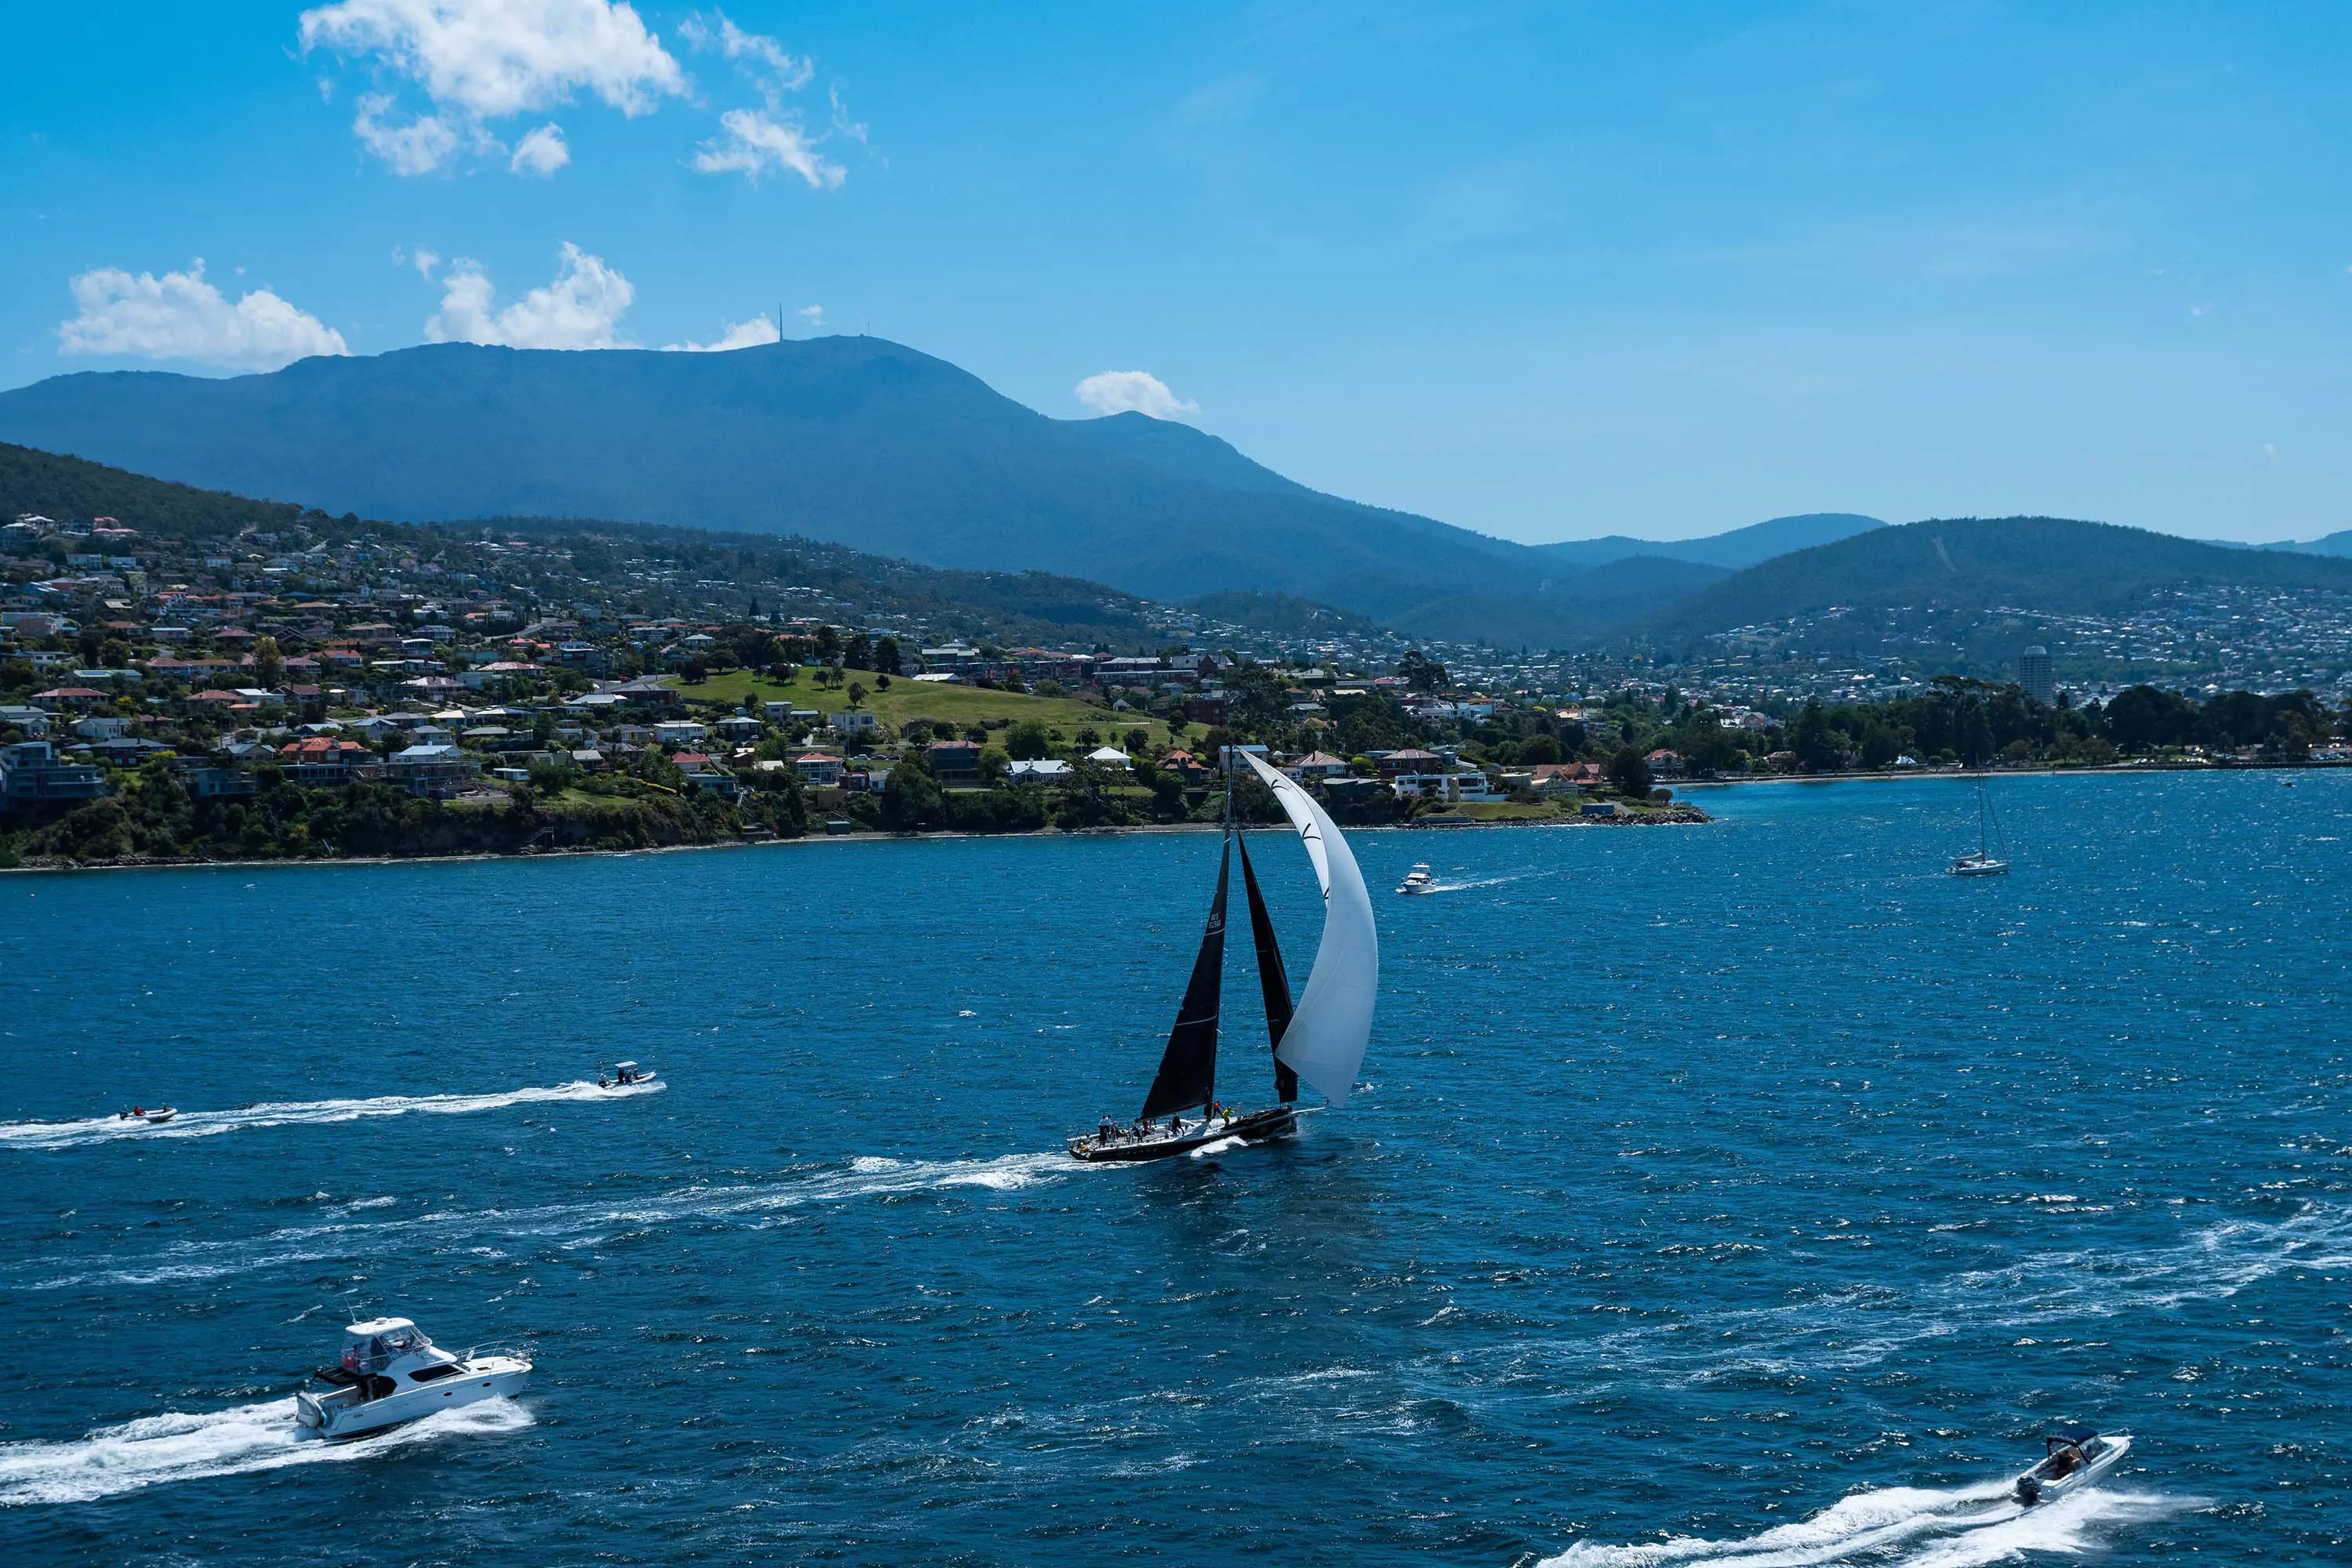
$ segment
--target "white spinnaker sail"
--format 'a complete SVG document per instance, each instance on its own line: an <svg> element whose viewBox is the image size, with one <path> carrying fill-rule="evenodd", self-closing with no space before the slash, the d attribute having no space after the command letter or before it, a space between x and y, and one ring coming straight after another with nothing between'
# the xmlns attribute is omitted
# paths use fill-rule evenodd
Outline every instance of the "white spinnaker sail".
<svg viewBox="0 0 2352 1568"><path fill-rule="evenodd" d="M1275 1054L1336 1107L1346 1103L1369 1041L1378 986L1379 957L1371 900L1351 851L1331 819L1300 784L1248 752L1243 752L1299 832L1317 872L1325 897L1326 917L1322 938L1302 996Z"/></svg>

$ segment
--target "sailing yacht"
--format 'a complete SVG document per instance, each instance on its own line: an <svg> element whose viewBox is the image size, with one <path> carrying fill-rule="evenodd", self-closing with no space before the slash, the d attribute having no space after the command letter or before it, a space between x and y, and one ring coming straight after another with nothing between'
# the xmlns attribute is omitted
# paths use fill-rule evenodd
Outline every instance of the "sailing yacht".
<svg viewBox="0 0 2352 1568"><path fill-rule="evenodd" d="M1245 752L1243 757L1272 792L1304 844L1324 893L1325 919L1321 941L1303 994L1294 1006L1283 961L1243 836L1231 820L1230 795L1215 890L1192 973L1152 1083L1137 1121L1123 1126L1106 1117L1093 1134L1070 1139L1069 1154L1088 1163L1164 1159L1232 1140L1254 1143L1295 1133L1301 1081L1335 1107L1345 1105L1369 1040L1378 982L1379 954L1371 902L1360 868L1336 825L1298 783ZM1215 1093L1229 869L1238 852L1273 1060L1274 1105L1247 1110L1224 1106Z"/></svg>
<svg viewBox="0 0 2352 1568"><path fill-rule="evenodd" d="M1955 858L1949 869L1952 876L1980 877L2004 875L2011 869L2004 842L2000 843L2000 853L1995 853L1995 845L2000 838L1997 816L1993 812L1984 781L1979 777L1976 782L1980 820L1980 847L1979 851L1964 854Z"/></svg>

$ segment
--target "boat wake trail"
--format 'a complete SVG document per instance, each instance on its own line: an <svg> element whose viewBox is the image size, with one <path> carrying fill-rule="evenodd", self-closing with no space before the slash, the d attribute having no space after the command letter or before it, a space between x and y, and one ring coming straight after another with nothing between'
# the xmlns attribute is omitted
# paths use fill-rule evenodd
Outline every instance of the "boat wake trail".
<svg viewBox="0 0 2352 1568"><path fill-rule="evenodd" d="M1439 881L1433 880L1428 884L1426 891L1433 894L1460 891L1503 885L1522 879L1530 873L1522 872L1505 876L1473 879Z"/></svg>
<svg viewBox="0 0 2352 1568"><path fill-rule="evenodd" d="M1004 1193L1094 1170L1057 1152L976 1160L929 1161L861 1157L844 1166L807 1171L768 1184L686 1187L642 1198L476 1211L441 1210L383 1219L355 1218L347 1207L325 1224L287 1226L245 1240L178 1242L143 1258L107 1258L73 1274L31 1279L20 1288L37 1290L185 1283L328 1261L381 1256L384 1248L452 1247L489 1240L597 1246L617 1229L635 1231L685 1221L733 1221L756 1226L795 1208L877 1197L969 1189ZM0 1284L15 1272L37 1272L68 1261L61 1257L0 1262Z"/></svg>
<svg viewBox="0 0 2352 1568"><path fill-rule="evenodd" d="M183 1111L167 1123L154 1124L110 1117L67 1122L28 1121L0 1123L0 1149L58 1150L123 1139L147 1141L200 1138L252 1128L322 1124L413 1113L464 1114L524 1104L597 1101L657 1093L667 1086L660 1081L605 1088L590 1081L578 1081L493 1093L380 1097L369 1099L266 1103L228 1111Z"/></svg>
<svg viewBox="0 0 2352 1568"><path fill-rule="evenodd" d="M1667 1565L1726 1565L1729 1568L1803 1568L1852 1563L1914 1568L1968 1568L2023 1560L2030 1552L2082 1554L2102 1545L2101 1533L2116 1526L2171 1514L2194 1504L2154 1494L2106 1489L2084 1492L2031 1509L2015 1502L2005 1483L1953 1490L1899 1488L1857 1493L1807 1520L1728 1542L1686 1537L1622 1545L1580 1542L1538 1564L1538 1568L1664 1568Z"/></svg>
<svg viewBox="0 0 2352 1568"><path fill-rule="evenodd" d="M347 1461L379 1457L448 1436L512 1432L532 1425L530 1414L509 1400L493 1399L442 1413L375 1437L336 1444L298 1434L294 1401L289 1398L206 1414L170 1413L96 1429L76 1442L0 1442L0 1508L91 1501L153 1485L270 1470L298 1464Z"/></svg>

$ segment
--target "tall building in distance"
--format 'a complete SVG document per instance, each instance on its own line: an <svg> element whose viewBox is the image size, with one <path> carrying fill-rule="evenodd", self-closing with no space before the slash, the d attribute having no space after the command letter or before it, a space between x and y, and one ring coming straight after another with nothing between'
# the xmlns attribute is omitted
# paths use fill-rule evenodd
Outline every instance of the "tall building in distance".
<svg viewBox="0 0 2352 1568"><path fill-rule="evenodd" d="M2019 684L2025 692L2044 705L2054 702L2055 689L2050 656L2046 647L2035 644L2024 649L2019 659Z"/></svg>

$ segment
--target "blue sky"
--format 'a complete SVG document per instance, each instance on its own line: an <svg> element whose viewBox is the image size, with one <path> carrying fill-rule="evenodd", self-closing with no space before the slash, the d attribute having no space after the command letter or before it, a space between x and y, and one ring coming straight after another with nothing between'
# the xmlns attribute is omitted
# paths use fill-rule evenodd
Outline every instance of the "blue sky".
<svg viewBox="0 0 2352 1568"><path fill-rule="evenodd" d="M1063 6L615 5L605 0L380 0L192 6L134 3L20 12L0 72L0 384L82 369L156 366L215 374L323 348L370 353L445 336L554 345L674 344L866 329L942 356L1052 416L1133 405L1194 422L1303 482L1517 539L1703 534L1788 511L1849 509L1892 518L2044 510L2225 539L2305 538L2352 526L2352 10L2339 5L1887 4Z"/></svg>

